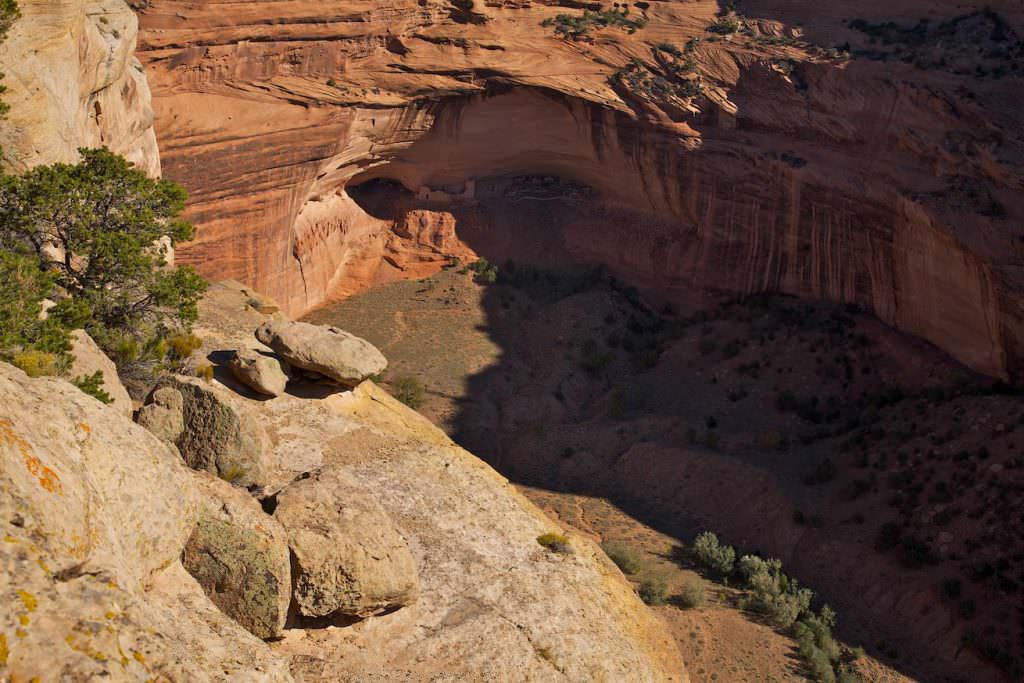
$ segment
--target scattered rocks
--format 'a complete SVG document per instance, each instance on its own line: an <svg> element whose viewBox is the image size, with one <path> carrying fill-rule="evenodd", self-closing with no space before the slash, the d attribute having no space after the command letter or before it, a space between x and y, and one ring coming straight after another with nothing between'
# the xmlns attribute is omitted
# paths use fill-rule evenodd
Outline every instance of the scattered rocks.
<svg viewBox="0 0 1024 683"><path fill-rule="evenodd" d="M131 416L133 408L130 396L120 380L114 362L106 356L91 337L82 329L71 331L72 346L71 350L74 360L68 373L69 377L74 379L83 376L90 376L99 371L103 378L103 390L111 397L112 401L109 405L114 409L127 416Z"/></svg>
<svg viewBox="0 0 1024 683"><path fill-rule="evenodd" d="M278 505L273 515L287 531L290 547L295 558L294 597L299 612L306 617L323 617L337 614L365 616L412 603L418 596L419 584L416 566L406 540L398 531L380 504L336 470L326 470L307 479L294 482L278 495Z"/></svg>
<svg viewBox="0 0 1024 683"><path fill-rule="evenodd" d="M270 468L268 461L271 455L269 440L264 430L250 413L250 409L234 393L215 383L182 376L163 379L151 393L139 415L140 424L149 428L156 426L155 432L164 439L174 433L177 425L178 402L167 391L175 391L180 395L182 428L176 439L169 439L178 449L186 463L194 469L207 471L241 487L258 487L264 484ZM153 404L158 405L157 409L148 409Z"/></svg>
<svg viewBox="0 0 1024 683"><path fill-rule="evenodd" d="M313 325L308 323L279 320L269 320L257 329L255 335L260 342L270 347L292 366L322 375L346 387L354 387L367 378L382 372L388 366L385 357L370 343L335 327Z"/></svg>
<svg viewBox="0 0 1024 683"><path fill-rule="evenodd" d="M205 501L195 528L185 547L182 559L183 565L197 581L215 605L260 639L280 636L284 626L291 595L290 565L286 533L274 519L265 513L257 502L244 491L206 475L199 485Z"/></svg>
<svg viewBox="0 0 1024 683"><path fill-rule="evenodd" d="M0 422L0 596L0 678L7 680L130 680L291 681L287 666L269 647L221 612L182 568L179 557L202 512L198 474L185 467L177 454L153 435L62 380L50 378L31 379L9 365L0 363L0 401L5 406Z"/></svg>
<svg viewBox="0 0 1024 683"><path fill-rule="evenodd" d="M236 352L229 365L235 378L258 393L270 396L278 396L284 393L289 377L286 365L276 358L252 349L242 349Z"/></svg>

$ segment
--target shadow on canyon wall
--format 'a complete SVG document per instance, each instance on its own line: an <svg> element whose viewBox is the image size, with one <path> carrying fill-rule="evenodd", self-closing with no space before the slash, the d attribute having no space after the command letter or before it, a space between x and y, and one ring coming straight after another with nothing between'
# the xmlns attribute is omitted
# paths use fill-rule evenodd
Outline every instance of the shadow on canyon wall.
<svg viewBox="0 0 1024 683"><path fill-rule="evenodd" d="M566 495L604 497L637 521L684 541L707 528L743 550L782 558L788 570L840 611L839 635L906 674L933 680L998 680L994 671L963 647L964 632L1007 617L996 608L999 593L964 582L960 611L968 604L978 614L969 625L937 588L967 569L936 523L918 521L920 501L962 486L953 459L919 444L936 444L934 433L967 415L969 422L994 406L984 402L1000 389L924 341L894 330L854 306L814 302L770 293L740 299L639 289L598 263L590 262L576 242L586 235L586 220L624 220L585 187L564 178L540 175L482 179L483 194L471 203L424 201L396 182L377 179L349 190L370 215L391 220L412 209L450 212L455 216L460 240L499 267L497 281L482 289L483 332L500 350L499 361L468 377L447 428L456 440L518 484ZM968 460L997 447L986 435L949 432ZM902 525L904 546L888 553L875 551L880 527ZM1021 402L1015 397L999 396L1008 422ZM981 493L963 490L964 506L984 505ZM457 347L435 352L459 354Z"/></svg>

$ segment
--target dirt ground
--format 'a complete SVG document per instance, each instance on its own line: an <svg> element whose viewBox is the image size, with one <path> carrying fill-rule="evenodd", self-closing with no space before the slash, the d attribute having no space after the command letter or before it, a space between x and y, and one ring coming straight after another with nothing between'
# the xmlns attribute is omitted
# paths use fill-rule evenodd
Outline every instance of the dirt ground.
<svg viewBox="0 0 1024 683"><path fill-rule="evenodd" d="M576 532L629 545L645 557L643 575L658 574L673 590L698 576L672 559L671 550L708 528L742 549L780 557L791 572L838 609L840 637L867 650L856 666L867 680L999 680L1000 674L974 654L987 646L989 658L1020 650L1020 619L1007 596L1016 595L1015 559L1024 528L1013 437L1022 404L919 340L902 335L853 309L768 297L722 304L702 311L672 311L601 271L544 270L509 264L494 284L482 284L458 266L426 279L389 284L310 314L308 320L342 326L379 346L391 362L382 382L414 377L426 389L419 410L519 485L526 494ZM804 675L793 641L729 602L730 588L706 581L705 607L655 606L676 636L695 681L799 681Z"/></svg>

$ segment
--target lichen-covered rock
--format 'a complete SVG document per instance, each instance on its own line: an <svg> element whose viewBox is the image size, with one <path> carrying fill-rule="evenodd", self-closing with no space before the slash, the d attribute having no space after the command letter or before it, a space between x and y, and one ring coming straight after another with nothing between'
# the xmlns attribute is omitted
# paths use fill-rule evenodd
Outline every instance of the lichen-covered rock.
<svg viewBox="0 0 1024 683"><path fill-rule="evenodd" d="M114 409L127 416L132 415L133 408L130 396L120 380L116 366L112 360L106 356L91 337L83 330L75 330L71 332L73 362L68 372L68 376L73 379L83 376L90 376L97 372L101 373L103 380L103 389L110 397L112 401L109 405Z"/></svg>
<svg viewBox="0 0 1024 683"><path fill-rule="evenodd" d="M214 604L257 637L270 638L279 636L284 626L291 597L290 564L286 534L277 521L264 512L258 503L244 491L212 477L199 475L200 489L204 495L204 503L195 528L185 547L182 559L184 567L195 578Z"/></svg>
<svg viewBox="0 0 1024 683"><path fill-rule="evenodd" d="M290 681L287 665L264 644L218 610L182 567L179 558L199 515L202 500L195 473L184 466L176 453L148 432L60 379L31 379L12 366L0 364L0 598L0 681L43 680Z"/></svg>
<svg viewBox="0 0 1024 683"><path fill-rule="evenodd" d="M406 540L396 529L382 507L337 470L325 470L311 477L294 483L279 494L275 518L286 528L290 547L295 558L294 597L301 615L321 617L337 614L366 616L388 609L410 604L418 596L418 577L415 563Z"/></svg>
<svg viewBox="0 0 1024 683"><path fill-rule="evenodd" d="M55 573L101 563L121 586L141 582L157 569L177 560L178 552L190 534L198 511L198 495L183 473L180 459L154 436L61 379L31 380L10 365L0 364L0 520L16 520L35 537L42 538L57 559L51 568Z"/></svg>
<svg viewBox="0 0 1024 683"><path fill-rule="evenodd" d="M381 373L387 366L387 361L377 348L368 342L335 327L280 320L270 320L259 327L255 333L258 340L272 349L286 360L292 366L324 376L346 387L353 387L369 377Z"/></svg>
<svg viewBox="0 0 1024 683"><path fill-rule="evenodd" d="M162 434L173 433L175 422L174 414L176 402L165 392L172 389L181 395L182 430L173 441L187 464L194 469L207 471L241 487L259 487L266 483L270 448L266 433L252 414L249 407L237 399L236 395L217 383L183 376L162 379L146 400L147 405L162 404L160 410L147 411L145 405L140 415L143 425L159 424Z"/></svg>
<svg viewBox="0 0 1024 683"><path fill-rule="evenodd" d="M157 387L147 399L147 403L141 407L136 418L137 422L163 441L174 445L181 435L184 428L184 403L181 393L171 386Z"/></svg>
<svg viewBox="0 0 1024 683"><path fill-rule="evenodd" d="M278 396L284 392L289 378L286 368L279 359L252 349L241 349L236 352L229 365L235 378L258 393L270 396Z"/></svg>

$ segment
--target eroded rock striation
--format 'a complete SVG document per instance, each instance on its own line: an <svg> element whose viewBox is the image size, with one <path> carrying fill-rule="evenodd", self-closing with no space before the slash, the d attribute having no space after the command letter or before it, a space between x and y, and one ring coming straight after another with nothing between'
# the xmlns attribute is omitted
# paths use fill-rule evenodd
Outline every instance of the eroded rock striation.
<svg viewBox="0 0 1024 683"><path fill-rule="evenodd" d="M160 174L160 160L155 138L149 86L135 51L139 21L125 0L20 0L21 18L15 22L6 40L0 46L0 72L4 73L4 101L11 106L0 136L6 160L18 170L41 164L77 161L77 148L106 146L154 176Z"/></svg>
<svg viewBox="0 0 1024 683"><path fill-rule="evenodd" d="M193 190L191 216L199 226L198 238L179 255L205 272L237 278L277 298L292 315L387 278L420 276L463 236L462 253L475 245L463 233L518 230L506 204L487 212L489 180L526 175L554 176L596 191L558 224L559 241L574 263L604 263L633 281L679 297L772 290L863 305L890 324L920 335L977 369L1003 377L1019 374L1022 358L1020 243L1013 230L1022 217L1021 114L1010 93L1020 86L1020 72L996 68L964 47L982 43L981 54L1017 49L1022 27L1020 5L912 1L900 5L814 10L785 2L756 3L736 27L711 32L719 2L653 3L634 11L647 22L636 31L593 28L583 41L563 40L541 21L571 10L553 3L358 2L249 4L227 13L217 5L153 0L142 13L141 55L152 83L165 170ZM392 214L368 210L353 198L358 187L384 178L405 193ZM891 21L908 28L891 48L871 43L874 22ZM426 211L436 229L406 231L411 210ZM936 28L919 37L911 31L921 16ZM668 42L682 57L659 48Z"/></svg>

